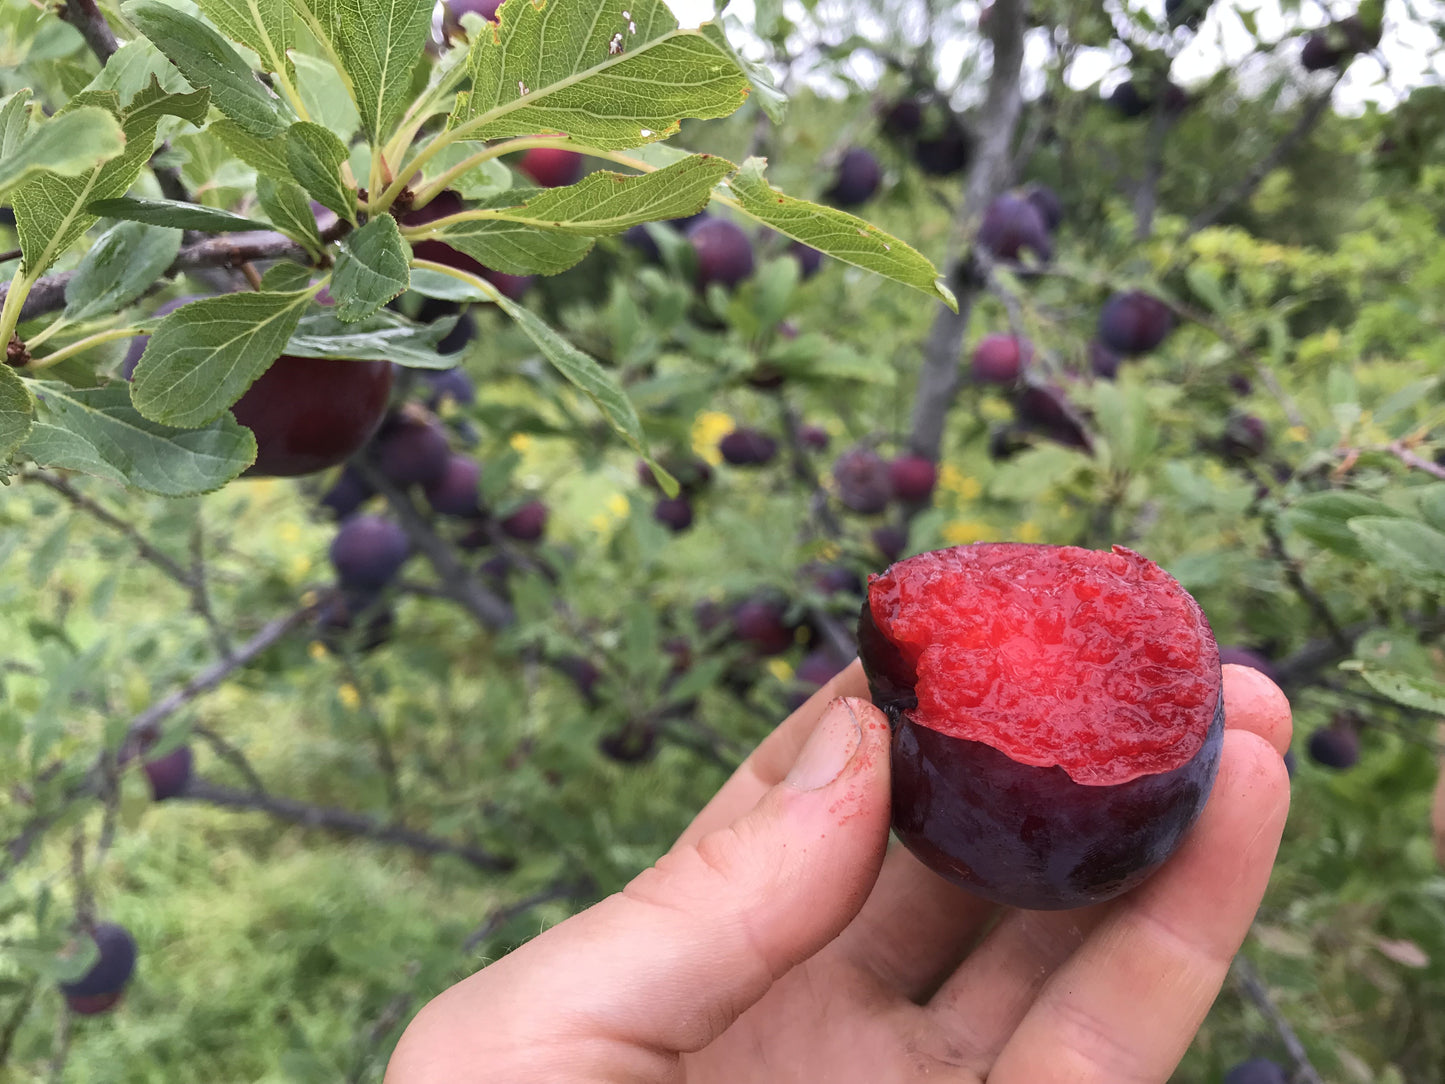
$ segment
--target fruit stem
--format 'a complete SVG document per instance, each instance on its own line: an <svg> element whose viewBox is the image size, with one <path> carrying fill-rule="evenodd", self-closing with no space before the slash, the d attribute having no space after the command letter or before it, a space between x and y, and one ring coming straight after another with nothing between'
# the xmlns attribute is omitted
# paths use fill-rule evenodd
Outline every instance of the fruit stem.
<svg viewBox="0 0 1445 1084"><path fill-rule="evenodd" d="M536 136L519 138L488 146L453 166L417 190L412 202L412 209L422 208L448 187L458 177L485 162L506 154L542 147L563 146L574 150L573 144L558 136Z"/></svg>

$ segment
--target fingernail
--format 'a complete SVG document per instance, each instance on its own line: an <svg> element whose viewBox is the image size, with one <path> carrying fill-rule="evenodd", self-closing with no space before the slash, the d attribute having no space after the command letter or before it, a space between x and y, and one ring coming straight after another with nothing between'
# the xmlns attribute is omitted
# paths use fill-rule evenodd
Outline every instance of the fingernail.
<svg viewBox="0 0 1445 1084"><path fill-rule="evenodd" d="M846 699L840 697L830 704L784 780L787 785L799 791L810 791L822 788L839 778L862 742L862 730L860 722Z"/></svg>

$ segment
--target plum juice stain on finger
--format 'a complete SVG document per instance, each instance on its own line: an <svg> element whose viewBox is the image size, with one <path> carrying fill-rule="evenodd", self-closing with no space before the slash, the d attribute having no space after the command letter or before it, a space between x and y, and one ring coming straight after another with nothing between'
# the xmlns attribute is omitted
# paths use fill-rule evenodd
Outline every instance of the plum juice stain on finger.
<svg viewBox="0 0 1445 1084"><path fill-rule="evenodd" d="M860 653L874 702L891 719L892 824L901 841L932 869L976 894L1007 905L1036 909L1080 907L1108 900L1137 885L1176 850L1204 807L1220 763L1224 726L1221 670L1217 645L1201 608L1179 583L1149 560L1120 546L1107 553L1075 547L1001 543L962 546L920 554L871 577L859 624Z"/></svg>

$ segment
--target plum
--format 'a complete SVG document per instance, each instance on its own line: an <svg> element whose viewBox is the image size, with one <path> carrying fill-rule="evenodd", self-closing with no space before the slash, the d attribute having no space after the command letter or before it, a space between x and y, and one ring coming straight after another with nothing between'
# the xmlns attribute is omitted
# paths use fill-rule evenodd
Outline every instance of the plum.
<svg viewBox="0 0 1445 1084"><path fill-rule="evenodd" d="M1108 103L1122 116L1128 119L1138 118L1150 110L1150 102L1132 79L1116 86L1107 99Z"/></svg>
<svg viewBox="0 0 1445 1084"><path fill-rule="evenodd" d="M436 484L444 477L452 456L445 432L433 422L410 417L392 419L375 440L373 454L377 468L387 479L399 485L419 484L425 486Z"/></svg>
<svg viewBox="0 0 1445 1084"><path fill-rule="evenodd" d="M983 337L975 347L971 359L971 369L974 380L981 383L1013 384L1034 359L1034 348L1029 340L1012 334L993 333Z"/></svg>
<svg viewBox="0 0 1445 1084"><path fill-rule="evenodd" d="M180 745L165 755L144 761L142 767L150 786L154 801L162 801L184 794L190 780L193 766L193 751L189 745Z"/></svg>
<svg viewBox="0 0 1445 1084"><path fill-rule="evenodd" d="M659 499L652 510L654 519L676 533L684 532L692 525L694 516L691 500L684 494L680 494L676 497Z"/></svg>
<svg viewBox="0 0 1445 1084"><path fill-rule="evenodd" d="M411 554L411 544L405 531L398 523L373 515L359 515L347 520L339 529L330 546L329 556L342 586L377 590L385 586L394 578Z"/></svg>
<svg viewBox="0 0 1445 1084"><path fill-rule="evenodd" d="M801 278L805 280L810 278L820 270L825 255L820 251L799 241L794 241L789 247L788 251L797 261L799 265Z"/></svg>
<svg viewBox="0 0 1445 1084"><path fill-rule="evenodd" d="M812 586L821 594L827 597L844 594L859 596L863 595L863 578L857 570L846 565L838 564L817 564L809 566L804 570Z"/></svg>
<svg viewBox="0 0 1445 1084"><path fill-rule="evenodd" d="M758 430L746 427L738 427L720 439L718 447L723 459L735 466L762 466L770 462L777 456L778 444L774 438Z"/></svg>
<svg viewBox="0 0 1445 1084"><path fill-rule="evenodd" d="M730 617L733 636L765 656L778 655L788 650L794 643L796 626L787 620L788 604L786 599L770 592L764 592L744 600L733 607Z"/></svg>
<svg viewBox="0 0 1445 1084"><path fill-rule="evenodd" d="M658 730L655 724L639 720L630 720L620 728L602 736L598 742L598 750L611 760L624 764L633 764L647 761L656 753Z"/></svg>
<svg viewBox="0 0 1445 1084"><path fill-rule="evenodd" d="M955 122L951 122L939 134L920 139L915 143L913 151L914 161L925 174L944 177L956 175L967 167L972 157L973 143L967 132Z"/></svg>
<svg viewBox="0 0 1445 1084"><path fill-rule="evenodd" d="M594 663L581 655L567 655L553 660L553 668L571 680L585 700L596 703L596 690L602 678L602 673Z"/></svg>
<svg viewBox="0 0 1445 1084"><path fill-rule="evenodd" d="M352 647L363 653L372 651L390 641L395 631L396 619L394 610L381 602L381 592L375 589L344 586L329 593L318 606L313 621L314 632L322 644L337 652Z"/></svg>
<svg viewBox="0 0 1445 1084"><path fill-rule="evenodd" d="M976 239L980 248L1000 260L1017 261L1023 252L1028 251L1041 262L1051 258L1053 249L1045 219L1036 206L1026 198L1005 192L995 198L986 209Z"/></svg>
<svg viewBox="0 0 1445 1084"><path fill-rule="evenodd" d="M441 476L425 485L423 491L429 505L438 514L463 518L475 517L481 514L479 491L482 469L476 460L460 455L450 455Z"/></svg>
<svg viewBox="0 0 1445 1084"><path fill-rule="evenodd" d="M1025 192L1025 198L1038 212L1042 218L1047 229L1051 232L1057 229L1063 218L1063 207L1060 199L1051 187L1040 184L1032 184Z"/></svg>
<svg viewBox="0 0 1445 1084"><path fill-rule="evenodd" d="M1097 337L1103 345L1123 356L1134 356L1146 353L1158 347L1174 328L1175 320L1173 311L1163 300L1140 290L1115 293L1107 300L1100 313L1097 324Z"/></svg>
<svg viewBox="0 0 1445 1084"><path fill-rule="evenodd" d="M416 258L438 263L469 273L480 275L487 270L480 262L440 240L426 239L412 243L413 254ZM407 211L398 216L399 223L404 226L421 226L458 213L466 208L461 194L448 188L435 196L422 208Z"/></svg>
<svg viewBox="0 0 1445 1084"><path fill-rule="evenodd" d="M841 157L832 185L825 194L825 198L838 206L847 208L861 205L873 197L882 181L882 169L876 157L866 149L852 146Z"/></svg>
<svg viewBox="0 0 1445 1084"><path fill-rule="evenodd" d="M125 927L116 923L97 923L88 933L98 952L98 957L86 973L73 981L60 983L60 988L71 1010L79 1015L93 1015L106 1012L117 1004L134 973L137 957L136 941Z"/></svg>
<svg viewBox="0 0 1445 1084"><path fill-rule="evenodd" d="M1096 375L1103 378L1112 379L1116 376L1119 366L1123 360L1120 354L1106 345L1096 337L1088 342L1088 354L1090 366Z"/></svg>
<svg viewBox="0 0 1445 1084"><path fill-rule="evenodd" d="M1227 1071L1222 1084L1289 1084L1289 1076L1285 1069L1273 1061L1265 1058L1256 1058L1236 1065Z"/></svg>
<svg viewBox="0 0 1445 1084"><path fill-rule="evenodd" d="M1070 547L991 542L923 553L871 576L859 623L860 652L873 700L892 722L893 827L902 842L934 871L988 900L1029 909L1062 909L1103 902L1138 884L1174 852L1202 810L1217 771L1224 737L1222 682L1217 646L1205 616L1193 597L1157 565L1120 546L1107 553Z"/></svg>
<svg viewBox="0 0 1445 1084"><path fill-rule="evenodd" d="M1082 416L1072 402L1065 390L1056 384L1031 384L1021 389L1015 400L1015 410L1020 421L1058 443L1088 451L1093 450L1093 441Z"/></svg>
<svg viewBox="0 0 1445 1084"><path fill-rule="evenodd" d="M583 169L583 156L577 152L559 147L541 147L524 152L517 167L537 184L543 187L558 187L574 184L581 178Z"/></svg>
<svg viewBox="0 0 1445 1084"><path fill-rule="evenodd" d="M850 510L864 515L874 515L883 511L892 498L893 494L888 464L873 450L864 446L858 446L845 452L834 462L833 475L840 501Z"/></svg>
<svg viewBox="0 0 1445 1084"><path fill-rule="evenodd" d="M883 133L891 139L910 139L918 133L923 124L923 108L919 101L911 98L901 98L886 105L879 111L879 123Z"/></svg>
<svg viewBox="0 0 1445 1084"><path fill-rule="evenodd" d="M434 410L448 399L460 405L469 405L475 403L476 393L475 386L471 379L461 367L444 370L424 370L421 375L429 389L426 400L428 407Z"/></svg>
<svg viewBox="0 0 1445 1084"><path fill-rule="evenodd" d="M814 693L849 665L849 660L842 659L832 650L821 648L811 652L802 659L793 675L792 688L786 700L789 710L796 710Z"/></svg>
<svg viewBox="0 0 1445 1084"><path fill-rule="evenodd" d="M372 487L357 470L348 464L342 471L320 500L320 504L328 509L338 521L343 520L352 515L375 493Z"/></svg>
<svg viewBox="0 0 1445 1084"><path fill-rule="evenodd" d="M1334 722L1313 732L1308 741L1307 750L1312 760L1321 765L1336 770L1345 770L1354 766L1358 761L1360 754L1360 744L1358 734L1353 727L1337 722Z"/></svg>
<svg viewBox="0 0 1445 1084"><path fill-rule="evenodd" d="M520 541L533 542L539 541L543 536L549 516L548 506L540 500L534 499L524 503L500 521L500 529L510 537Z"/></svg>
<svg viewBox="0 0 1445 1084"><path fill-rule="evenodd" d="M475 320L469 312L462 312L451 330L439 340L436 346L437 353L444 355L458 353L467 347L476 337L477 329ZM426 376L440 375L445 372L455 372L459 370L446 370L444 371L428 371Z"/></svg>
<svg viewBox="0 0 1445 1084"><path fill-rule="evenodd" d="M915 455L903 455L894 459L888 464L889 480L895 498L906 503L921 503L929 500L937 483L938 473L936 464L928 458Z"/></svg>
<svg viewBox="0 0 1445 1084"><path fill-rule="evenodd" d="M907 548L908 534L907 529L895 524L886 524L875 528L870 534L872 542L884 559L891 563L900 559Z"/></svg>
<svg viewBox="0 0 1445 1084"><path fill-rule="evenodd" d="M1308 71L1319 71L1338 66L1362 52L1366 52L1378 46L1381 39L1381 28L1377 26L1373 28L1367 27L1358 15L1352 15L1331 24L1307 37L1301 52L1301 65Z"/></svg>
<svg viewBox="0 0 1445 1084"><path fill-rule="evenodd" d="M1232 414L1228 419L1221 440L1221 449L1226 459L1235 464L1246 463L1263 455L1269 446L1269 431L1264 421L1256 415L1241 412Z"/></svg>
<svg viewBox="0 0 1445 1084"><path fill-rule="evenodd" d="M713 282L731 288L752 275L755 265L753 246L748 234L733 222L707 215L687 228L686 235L696 254L698 286L705 287Z"/></svg>

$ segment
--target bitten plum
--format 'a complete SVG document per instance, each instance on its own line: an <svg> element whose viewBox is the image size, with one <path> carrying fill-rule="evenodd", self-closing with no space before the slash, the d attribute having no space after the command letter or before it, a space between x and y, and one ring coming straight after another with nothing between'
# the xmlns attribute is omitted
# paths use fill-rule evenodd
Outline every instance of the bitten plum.
<svg viewBox="0 0 1445 1084"><path fill-rule="evenodd" d="M725 219L708 216L696 222L687 229L686 235L696 253L698 286L703 287L715 282L731 288L752 275L755 265L753 246L746 232L734 223Z"/></svg>
<svg viewBox="0 0 1445 1084"><path fill-rule="evenodd" d="M892 460L888 466L890 483L894 495L898 500L908 503L921 503L929 500L937 483L938 473L936 464L928 458L915 455L903 455Z"/></svg>
<svg viewBox="0 0 1445 1084"><path fill-rule="evenodd" d="M99 954L91 968L78 979L60 984L60 988L71 1010L79 1015L93 1015L106 1012L117 1004L134 973L137 957L136 941L125 927L116 923L104 922L96 925L88 932Z"/></svg>
<svg viewBox="0 0 1445 1084"><path fill-rule="evenodd" d="M1158 347L1173 329L1175 320L1172 310L1160 299L1142 291L1135 290L1114 294L1108 299L1100 313L1097 326L1097 337L1105 346L1121 355L1132 356L1146 353Z"/></svg>
<svg viewBox="0 0 1445 1084"><path fill-rule="evenodd" d="M154 801L161 801L176 797L184 793L189 783L193 767L193 751L189 745L180 745L165 755L144 761L142 767L150 786Z"/></svg>
<svg viewBox="0 0 1445 1084"><path fill-rule="evenodd" d="M341 584L346 587L376 589L384 587L394 578L411 554L410 542L404 529L398 523L373 515L354 516L342 524L330 546L329 556Z"/></svg>
<svg viewBox="0 0 1445 1084"><path fill-rule="evenodd" d="M583 156L577 152L559 147L541 147L524 152L517 167L539 185L545 187L558 187L574 184L581 178L583 169Z"/></svg>
<svg viewBox="0 0 1445 1084"><path fill-rule="evenodd" d="M1027 199L1013 194L1005 193L995 198L986 209L976 237L978 245L998 259L1017 261L1025 250L1041 261L1051 259L1053 247L1044 218L1038 209Z"/></svg>
<svg viewBox="0 0 1445 1084"><path fill-rule="evenodd" d="M876 157L865 148L854 147L848 149L841 158L832 184L825 194L825 198L841 207L853 207L863 204L873 197L882 181L882 169Z"/></svg>
<svg viewBox="0 0 1445 1084"><path fill-rule="evenodd" d="M1203 808L1218 768L1223 739L1223 695L1218 651L1207 620L1195 600L1159 566L1120 546L1107 553L1073 547L998 543L955 547L910 558L871 578L859 622L860 653L873 699L892 721L893 827L904 844L939 874L997 903L1034 909L1074 908L1110 899L1139 883L1175 851Z"/></svg>
<svg viewBox="0 0 1445 1084"><path fill-rule="evenodd" d="M1034 348L1029 340L1009 334L994 333L984 336L975 347L971 360L971 369L974 380L982 383L1013 384L1033 360Z"/></svg>

